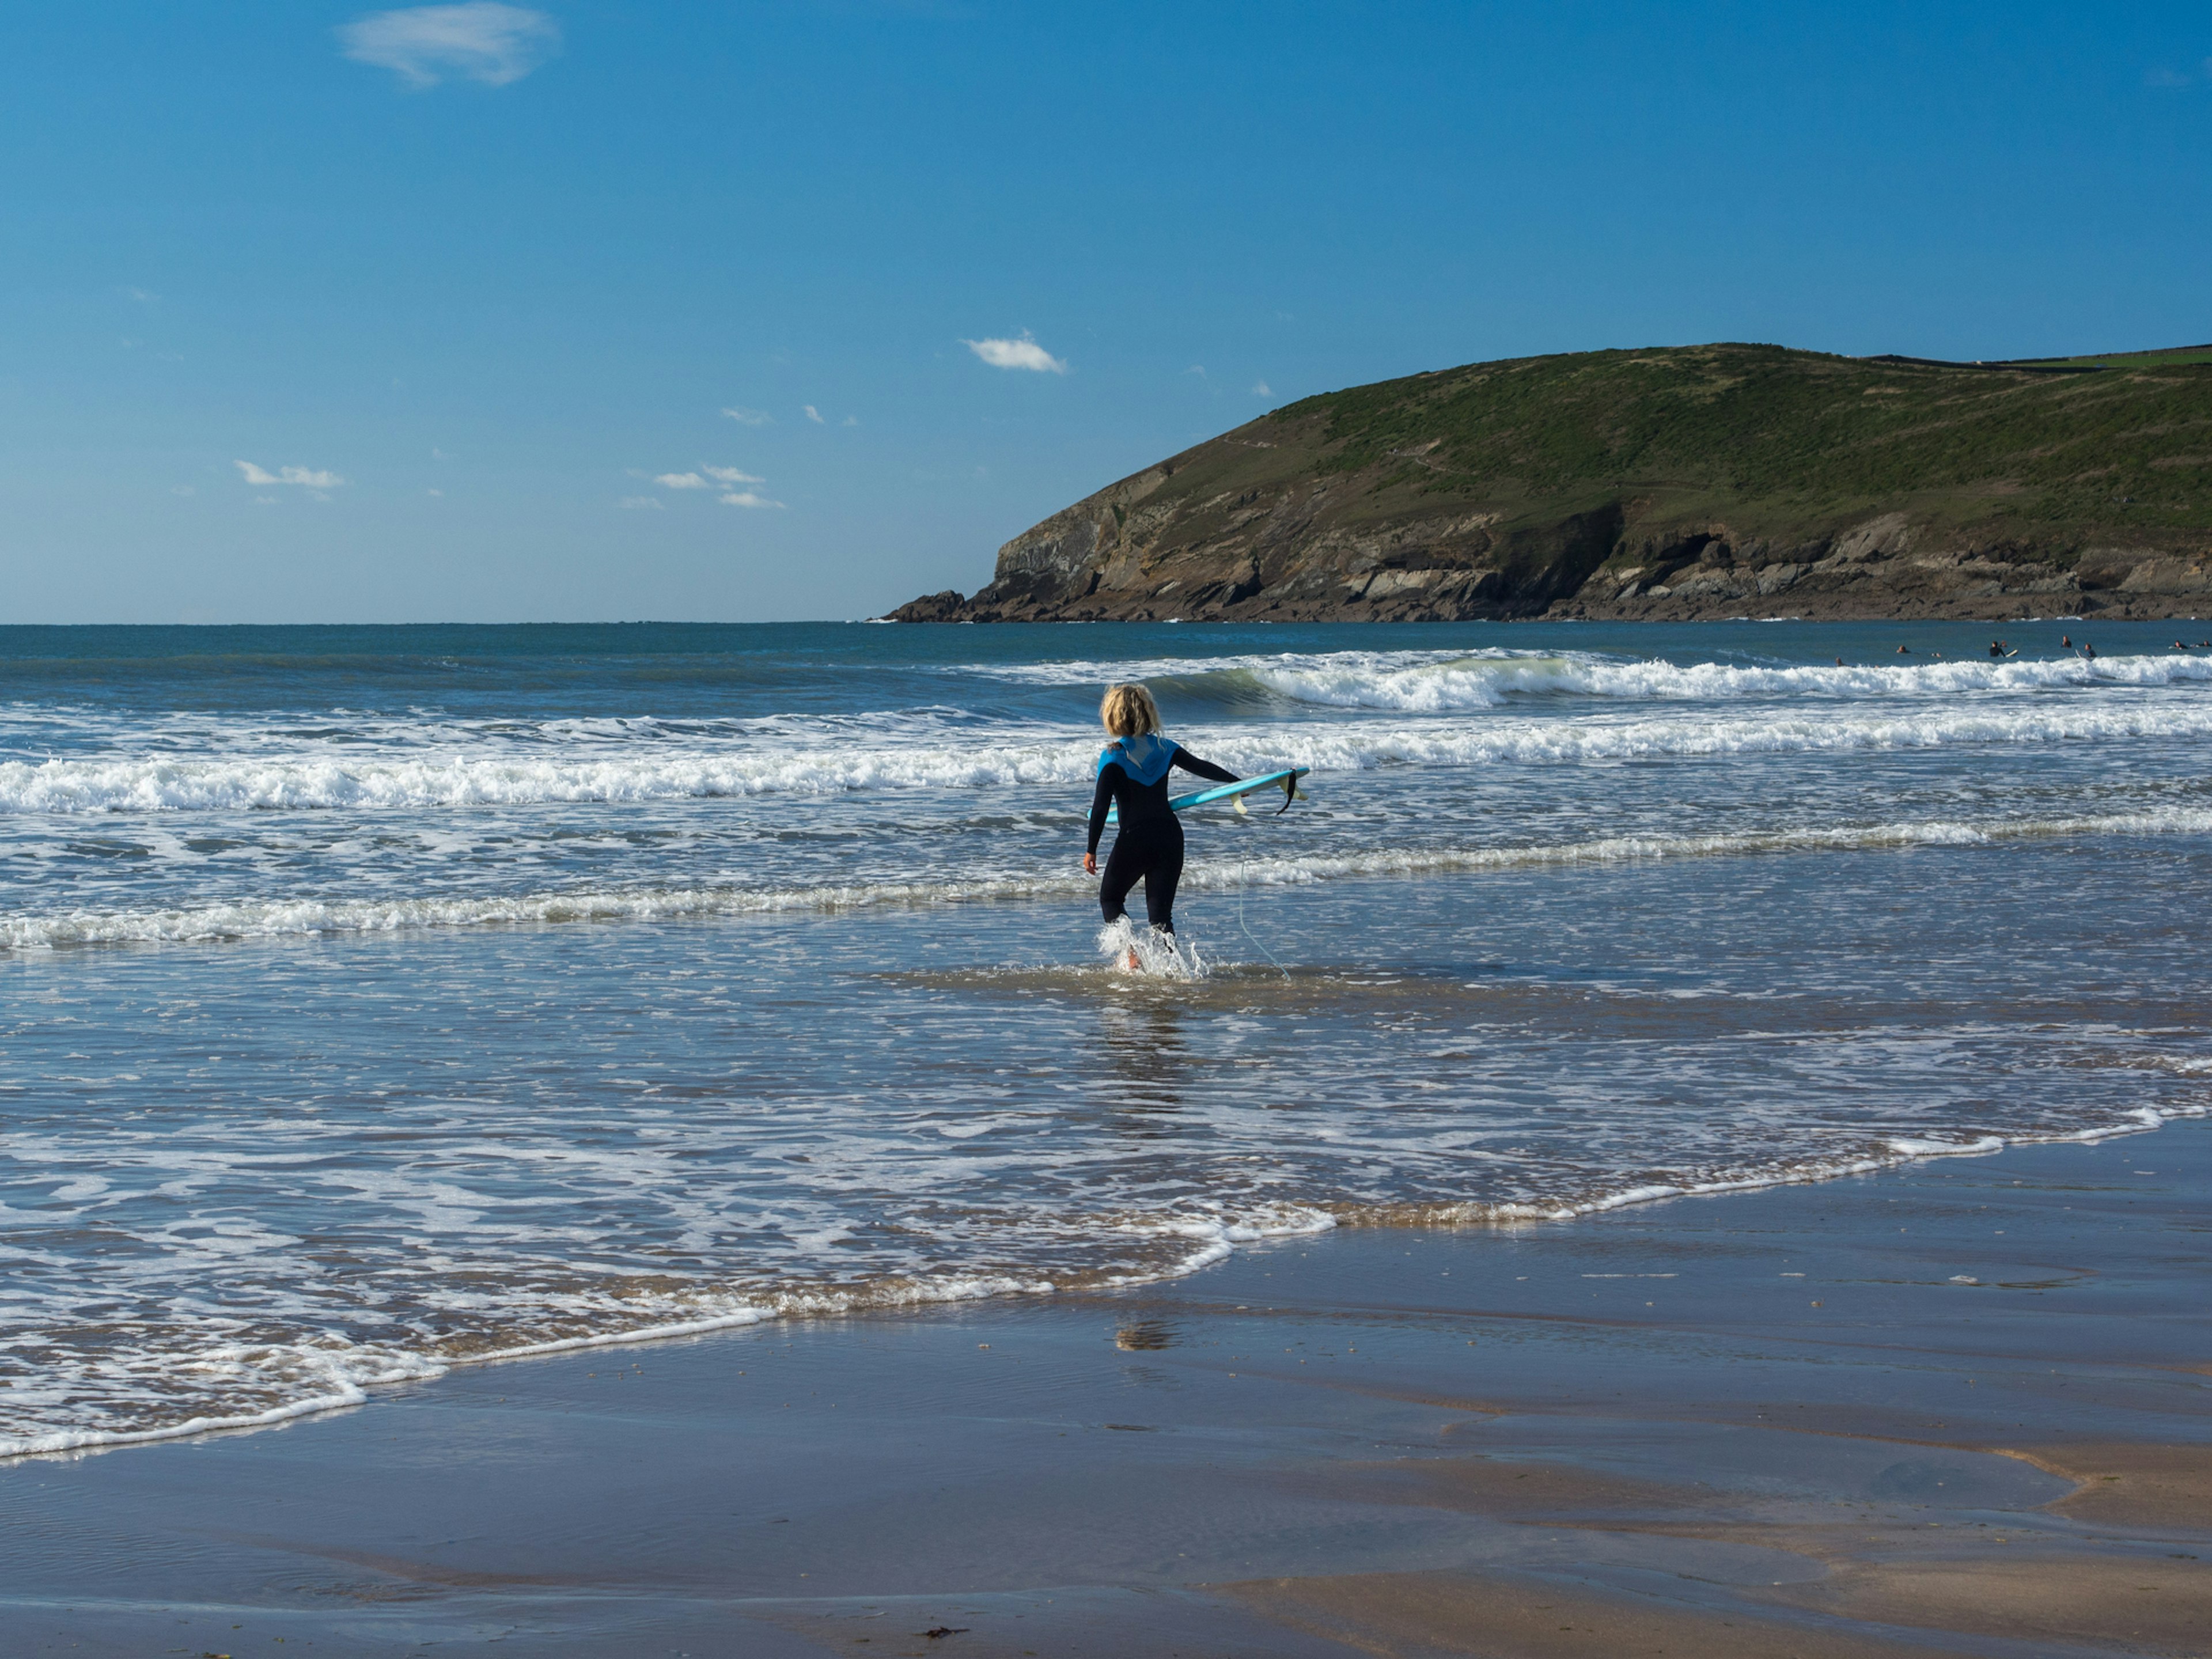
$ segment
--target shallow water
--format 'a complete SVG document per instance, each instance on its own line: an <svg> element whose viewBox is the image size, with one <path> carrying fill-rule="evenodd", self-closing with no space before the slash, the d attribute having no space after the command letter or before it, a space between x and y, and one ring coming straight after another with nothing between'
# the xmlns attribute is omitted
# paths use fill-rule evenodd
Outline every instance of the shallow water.
<svg viewBox="0 0 2212 1659"><path fill-rule="evenodd" d="M1064 1287L1187 1273L1250 1238L1346 1223L1540 1218L1682 1188L1804 1178L1931 1152L2141 1129L2212 1099L2201 963L2212 893L2212 652L2172 652L2176 625L2010 624L2018 658L1987 660L1988 632L1950 625L0 629L0 1448L64 1446L313 1408L467 1358L784 1312ZM1194 819L1176 973L1113 972L1079 862L1099 684L1127 673L1150 680L1179 739L1238 770L1311 764L1308 803Z"/></svg>

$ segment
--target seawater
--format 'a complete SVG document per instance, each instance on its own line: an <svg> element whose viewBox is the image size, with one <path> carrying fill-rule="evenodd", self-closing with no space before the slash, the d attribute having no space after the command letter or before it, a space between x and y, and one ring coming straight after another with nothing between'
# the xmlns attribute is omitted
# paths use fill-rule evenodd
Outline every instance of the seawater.
<svg viewBox="0 0 2212 1659"><path fill-rule="evenodd" d="M1985 625L884 626L0 629L0 1451L52 1450L282 1419L466 1362L792 1315L1129 1283L1190 1272L1248 1243L1346 1224L1531 1224L1660 1195L1822 1177L1920 1156L2147 1128L2212 1098L2203 967L2212 892L2212 660L2197 625L2046 622L1997 629L2020 654L1991 661ZM1311 765L1307 803L1194 819L1178 956L1116 972L1080 864L1100 687L1124 677L1151 684L1178 739L1239 771Z"/></svg>

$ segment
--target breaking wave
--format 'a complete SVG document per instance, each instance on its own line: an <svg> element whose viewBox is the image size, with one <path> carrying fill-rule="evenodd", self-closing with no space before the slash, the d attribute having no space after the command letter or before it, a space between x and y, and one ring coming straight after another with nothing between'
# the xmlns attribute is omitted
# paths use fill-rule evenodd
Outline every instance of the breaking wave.
<svg viewBox="0 0 2212 1659"><path fill-rule="evenodd" d="M595 747L583 753L398 753L72 757L0 763L0 814L407 808L661 801L914 788L981 791L1030 786L1082 787L1093 776L1097 750L1091 735L1073 733L882 744L842 742L689 746L658 740L639 753ZM1396 765L1440 767L1759 753L1825 752L2212 735L2212 701L2115 700L1809 708L1717 715L1689 709L1569 720L1500 712L1486 718L1311 722L1291 728L1182 727L1211 757L1248 773L1296 763L1342 772Z"/></svg>
<svg viewBox="0 0 2212 1659"><path fill-rule="evenodd" d="M968 672L1051 684L1086 684L1124 678L1146 680L1165 703L1183 701L1237 712L1256 711L1272 704L1424 714L1492 708L1529 698L1577 696L1630 702L1906 698L2104 688L2142 689L2212 683L2212 657L2132 655L2095 659L1912 660L1889 664L1784 666L1706 662L1681 665L1657 659L1628 660L1588 653L1541 653L1499 651L1471 653L1374 652L1109 663L1066 663Z"/></svg>
<svg viewBox="0 0 2212 1659"><path fill-rule="evenodd" d="M0 915L0 947L17 950L130 943L205 943L248 939L492 926L659 920L1077 897L1096 890L1089 878L1004 874L957 879L751 887L730 885L415 898L244 900L164 910L77 911ZM2037 838L2212 834L2212 808L2176 807L2135 813L1977 821L1953 820L1782 829L1694 836L1627 836L1561 842L1212 860L1191 865L1182 881L1185 893L1356 879L1589 864L2002 843ZM1202 978L1206 967L1194 957L1154 958L1152 943L1140 931L1135 940L1151 969ZM1129 935L1109 929L1115 945L1126 949ZM1103 933L1100 950L1111 956L1115 947Z"/></svg>

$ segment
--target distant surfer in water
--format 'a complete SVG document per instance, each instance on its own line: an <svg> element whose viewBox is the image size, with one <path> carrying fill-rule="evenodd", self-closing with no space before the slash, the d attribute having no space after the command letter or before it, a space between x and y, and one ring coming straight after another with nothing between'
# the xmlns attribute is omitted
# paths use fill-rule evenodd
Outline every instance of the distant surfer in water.
<svg viewBox="0 0 2212 1659"><path fill-rule="evenodd" d="M1160 734L1160 716L1149 690L1139 684L1110 686L1101 702L1101 719L1111 740L1099 757L1084 869L1097 874L1097 853L1109 805L1118 812L1119 830L1107 862L1099 895L1102 914L1109 924L1124 917L1126 896L1139 878L1145 882L1147 917L1155 931L1172 934L1172 905L1184 861L1184 835L1180 821L1169 805L1167 774L1176 767L1212 781L1237 782L1237 775L1194 756Z"/></svg>

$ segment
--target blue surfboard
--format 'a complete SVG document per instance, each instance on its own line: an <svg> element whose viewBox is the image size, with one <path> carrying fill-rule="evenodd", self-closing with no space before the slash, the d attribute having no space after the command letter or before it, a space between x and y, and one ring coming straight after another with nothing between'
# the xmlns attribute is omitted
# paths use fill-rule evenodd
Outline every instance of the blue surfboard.
<svg viewBox="0 0 2212 1659"><path fill-rule="evenodd" d="M1297 787L1297 781L1309 775L1310 768L1297 767L1170 797L1170 807L1176 812L1224 800L1233 800L1239 813L1246 811L1242 798L1265 788L1280 788L1285 793L1284 805L1277 811L1286 811L1294 799L1304 798ZM1110 824L1118 823L1118 810L1110 806L1106 822Z"/></svg>

